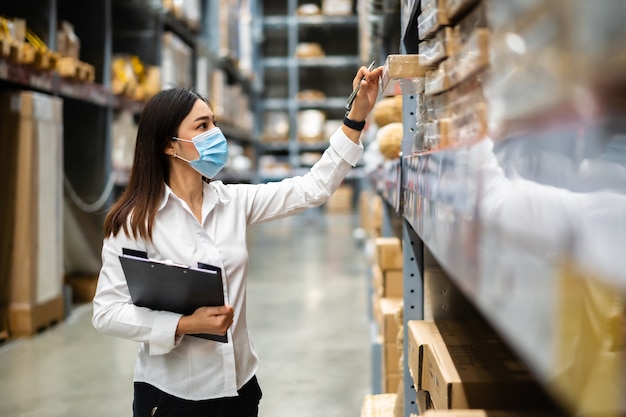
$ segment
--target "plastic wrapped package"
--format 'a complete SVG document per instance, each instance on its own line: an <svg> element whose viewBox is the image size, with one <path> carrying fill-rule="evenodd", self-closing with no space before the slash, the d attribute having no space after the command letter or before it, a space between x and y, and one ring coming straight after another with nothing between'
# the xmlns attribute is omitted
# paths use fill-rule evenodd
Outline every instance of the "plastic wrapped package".
<svg viewBox="0 0 626 417"><path fill-rule="evenodd" d="M450 59L441 62L437 68L426 72L425 81L425 94L430 95L437 94L447 90L454 86L454 81L452 78L454 66L454 61Z"/></svg>
<svg viewBox="0 0 626 417"><path fill-rule="evenodd" d="M322 156L322 154L318 152L302 152L300 155L300 163L304 166L312 167Z"/></svg>
<svg viewBox="0 0 626 417"><path fill-rule="evenodd" d="M161 67L162 83L164 87L180 85L187 85L191 83L192 77L192 50L182 39L172 32L164 32L161 45L162 49L161 52L162 60Z"/></svg>
<svg viewBox="0 0 626 417"><path fill-rule="evenodd" d="M468 42L477 28L488 28L487 11L486 3L482 2L476 5L469 13L460 20L454 28L458 43L462 45Z"/></svg>
<svg viewBox="0 0 626 417"><path fill-rule="evenodd" d="M288 160L288 157L284 156L268 155L263 155L259 157L258 162L259 173L263 176L270 177L283 177L291 175L291 167Z"/></svg>
<svg viewBox="0 0 626 417"><path fill-rule="evenodd" d="M467 10L473 6L481 0L444 0L446 14L451 21L455 20Z"/></svg>
<svg viewBox="0 0 626 417"><path fill-rule="evenodd" d="M427 97L423 93L419 93L415 95L416 100L415 121L415 127L414 129L415 133L413 139L413 152L420 152L425 149L424 142L424 124L428 122L428 109L426 103Z"/></svg>
<svg viewBox="0 0 626 417"><path fill-rule="evenodd" d="M353 0L322 0L322 12L324 15L335 16L340 16L351 15L353 8Z"/></svg>
<svg viewBox="0 0 626 417"><path fill-rule="evenodd" d="M296 11L296 15L301 16L313 16L320 15L321 11L320 7L316 4L312 3L305 3L307 4L303 4L299 5Z"/></svg>
<svg viewBox="0 0 626 417"><path fill-rule="evenodd" d="M118 182L123 183L128 180L133 161L135 145L137 133L137 126L131 112L127 111L122 111L114 115L112 129L112 166L118 177Z"/></svg>
<svg viewBox="0 0 626 417"><path fill-rule="evenodd" d="M426 68L419 63L419 56L416 54L401 54L397 55L388 55L385 62L381 79L381 90L384 95L402 94L402 87L395 81L402 80L418 79L425 76ZM415 87L418 91L421 87L417 85Z"/></svg>
<svg viewBox="0 0 626 417"><path fill-rule="evenodd" d="M445 148L451 146L450 135L449 135L451 123L450 119L440 119L424 124L424 143L425 149L431 150Z"/></svg>
<svg viewBox="0 0 626 417"><path fill-rule="evenodd" d="M418 39L423 40L433 37L438 30L443 26L449 25L449 20L443 8L437 7L435 8L431 8L421 13L417 18L417 25Z"/></svg>
<svg viewBox="0 0 626 417"><path fill-rule="evenodd" d="M298 119L297 136L299 141L306 142L318 142L324 140L324 126L326 119L325 113L319 110L302 110L298 112Z"/></svg>
<svg viewBox="0 0 626 417"><path fill-rule="evenodd" d="M263 142L281 142L289 140L289 117L286 112L278 111L270 111L265 113L265 117L264 130L261 138Z"/></svg>
<svg viewBox="0 0 626 417"><path fill-rule="evenodd" d="M309 90L302 90L297 93L297 99L300 101L315 101L322 100L326 99L326 94L323 92L319 90L307 89Z"/></svg>
<svg viewBox="0 0 626 417"><path fill-rule="evenodd" d="M426 97L424 93L418 93L415 95L416 101L416 117L417 125L420 126L424 123L428 121L428 118L426 102Z"/></svg>
<svg viewBox="0 0 626 417"><path fill-rule="evenodd" d="M454 68L455 73L453 78L458 82L462 82L475 73L484 69L489 65L489 45L490 33L488 29L484 28L476 28L468 40L461 48L458 53L454 58L455 63Z"/></svg>
<svg viewBox="0 0 626 417"><path fill-rule="evenodd" d="M495 128L501 121L528 118L542 113L563 103L571 93L575 93L575 69L571 64L566 47L567 43L567 34L560 29L564 24L556 13L542 13L523 17L511 27L502 27L492 35L490 45L490 66L492 70L489 84L484 87L489 104L490 124Z"/></svg>
<svg viewBox="0 0 626 417"><path fill-rule="evenodd" d="M424 13L439 7L439 4L440 0L421 0L420 3L420 9L421 13Z"/></svg>
<svg viewBox="0 0 626 417"><path fill-rule="evenodd" d="M423 41L419 45L419 64L430 69L435 66L440 62L448 57L455 55L459 47L457 35L452 27L443 27L433 39Z"/></svg>
<svg viewBox="0 0 626 417"><path fill-rule="evenodd" d="M343 120L333 119L329 119L331 120L326 120L324 124L324 135L323 133L324 140L329 140L333 133L334 134L342 125L343 127Z"/></svg>
<svg viewBox="0 0 626 417"><path fill-rule="evenodd" d="M324 57L325 53L323 49L319 43L309 42L302 42L297 45L296 50L296 58L309 58Z"/></svg>
<svg viewBox="0 0 626 417"><path fill-rule="evenodd" d="M490 124L496 127L503 121L530 118L542 114L563 104L572 92L573 83L571 77L564 74L569 71L563 70L560 77L558 68L565 62L560 59L558 50L546 48L534 55L534 63L523 59L516 65L512 56L505 72L501 72L502 64L497 68L492 68L492 76L485 90L489 103Z"/></svg>
<svg viewBox="0 0 626 417"><path fill-rule="evenodd" d="M484 138L487 133L488 120L487 109L487 104L484 102L473 102L470 106L463 108L462 112L458 114L452 119L451 130L451 134L456 144L470 145L475 143Z"/></svg>
<svg viewBox="0 0 626 417"><path fill-rule="evenodd" d="M490 1L487 12L487 16L490 26L494 29L498 29L504 26L509 26L519 19L520 17L538 12L542 13L542 9L546 6L548 2L555 2L555 0L510 0L506 1Z"/></svg>
<svg viewBox="0 0 626 417"><path fill-rule="evenodd" d="M435 95L424 95L425 118L424 122L429 122L443 118L450 117L451 111L450 113L451 108L450 104L451 91L450 91Z"/></svg>
<svg viewBox="0 0 626 417"><path fill-rule="evenodd" d="M427 123L423 125L423 135L424 149L429 150L437 148L439 143L438 124L438 120L434 120Z"/></svg>
<svg viewBox="0 0 626 417"><path fill-rule="evenodd" d="M536 0L532 1L512 0L505 2L491 2L488 17L495 29L490 54L494 77L488 88L491 108L489 114L494 124L504 120L542 116L548 111L558 111L565 104L582 115L591 114L598 111L598 104L610 103L613 91L620 91L626 80L626 60L623 52L626 48L626 25L622 23L626 10L626 2L619 0L608 0L600 2L591 2L584 0Z"/></svg>

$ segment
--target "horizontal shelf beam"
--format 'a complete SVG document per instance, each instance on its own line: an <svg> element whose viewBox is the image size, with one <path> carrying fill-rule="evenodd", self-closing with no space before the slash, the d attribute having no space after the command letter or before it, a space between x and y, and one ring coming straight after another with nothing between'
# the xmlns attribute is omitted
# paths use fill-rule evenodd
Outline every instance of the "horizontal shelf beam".
<svg viewBox="0 0 626 417"><path fill-rule="evenodd" d="M304 58L280 57L271 57L263 59L263 64L266 69L287 69L291 67L333 67L337 68L346 67L354 67L355 71L362 63L358 56L325 56L327 57Z"/></svg>

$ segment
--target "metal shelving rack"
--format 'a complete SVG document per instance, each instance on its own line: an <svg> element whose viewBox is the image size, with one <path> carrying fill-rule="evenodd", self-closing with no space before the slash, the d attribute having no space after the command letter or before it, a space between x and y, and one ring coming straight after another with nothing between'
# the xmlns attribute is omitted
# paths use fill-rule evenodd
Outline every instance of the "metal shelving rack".
<svg viewBox="0 0 626 417"><path fill-rule="evenodd" d="M276 143L259 142L257 155L278 155L288 161L290 172L286 175L292 175L300 172L303 165L300 161L300 153L310 151L322 152L327 145L323 142L318 144L302 143L298 141L296 128L298 112L304 109L316 109L324 111L330 119L339 119L343 117L345 103L355 71L362 63L358 55L358 19L356 14L345 16L303 16L296 14L300 2L296 0L285 0L281 2L265 2L262 14L264 40L258 48L262 53L258 73L266 87L264 96L260 99L257 114L258 137L262 135L265 120L264 115L266 111L283 111L287 113L290 127L288 141ZM296 58L296 50L298 43L307 39L313 42L319 42L324 49L329 48L326 56L318 58ZM300 89L319 89L326 94L327 99L316 101L298 101L297 96ZM265 176L260 180L276 179Z"/></svg>
<svg viewBox="0 0 626 417"><path fill-rule="evenodd" d="M63 98L64 151L66 196L65 211L80 226L82 237L65 236L67 251L79 246L81 252L88 253L78 273L90 273L89 268L99 266L102 222L107 209L113 201L116 193L125 184L116 184L112 164L112 126L114 114L122 109L138 116L143 108L143 102L113 94L111 87L111 66L113 53L135 54L147 65L161 65L161 41L164 31L172 31L193 50L192 78L186 81L189 86L195 87L201 75L195 61L203 59L209 63L202 71L210 71L217 68L225 70L231 84L240 84L255 106L262 85L239 70L233 57L220 55L216 49L219 34L209 29L219 25L219 17L215 11L218 6L217 0L201 0L201 31L195 31L165 9L159 0L113 0L91 1L69 0L26 0L18 2L2 2L0 14L9 17L25 18L28 25L38 34L51 50L55 50L58 22L66 20L73 24L81 43L81 59L95 66L95 83L83 83L62 78L55 71L41 71L0 58L0 90L26 89L45 93ZM227 137L243 146L254 149L253 134L234 126L221 125ZM223 179L248 182L253 181L253 175L238 173L236 177ZM257 1L251 0L246 3L252 14L256 13ZM251 37L258 34L258 25L253 18ZM67 266L69 275L74 272L71 265Z"/></svg>
<svg viewBox="0 0 626 417"><path fill-rule="evenodd" d="M563 106L515 125L512 129L474 144L436 151L414 152L415 131L413 93L409 86L402 89L404 134L401 158L379 170L370 178L376 191L384 198L387 210L401 219L404 262L404 320L480 318L495 330L527 366L564 415L599 416L617 416L625 414L626 370L626 259L623 255L626 239L626 128L623 108L623 81L612 88L599 91L596 111L591 114ZM416 394L404 355L405 417L418 412ZM406 39L414 39L416 1L409 19L402 23L402 53L417 53ZM442 267L450 278L435 282L427 282L422 271L432 263ZM405 331L403 350L407 352L408 337Z"/></svg>

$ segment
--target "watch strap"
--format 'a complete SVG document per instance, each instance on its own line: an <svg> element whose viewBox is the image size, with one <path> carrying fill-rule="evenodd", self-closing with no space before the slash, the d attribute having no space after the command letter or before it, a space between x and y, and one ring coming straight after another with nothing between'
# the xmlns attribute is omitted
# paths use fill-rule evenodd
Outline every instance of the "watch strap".
<svg viewBox="0 0 626 417"><path fill-rule="evenodd" d="M348 113L346 113L343 120L343 124L350 128L358 131L362 131L365 127L366 121L355 121L351 119L348 118Z"/></svg>

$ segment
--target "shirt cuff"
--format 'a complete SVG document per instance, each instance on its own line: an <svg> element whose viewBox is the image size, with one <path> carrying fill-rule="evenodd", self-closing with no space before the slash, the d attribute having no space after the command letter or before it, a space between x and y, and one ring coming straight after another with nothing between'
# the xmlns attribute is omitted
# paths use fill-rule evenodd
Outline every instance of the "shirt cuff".
<svg viewBox="0 0 626 417"><path fill-rule="evenodd" d="M361 142L357 144L348 138L343 131L341 127L330 137L330 145L339 155L344 160L354 167L363 155L364 148Z"/></svg>
<svg viewBox="0 0 626 417"><path fill-rule="evenodd" d="M149 349L149 355L160 355L168 353L179 344L182 338L175 337L176 330L179 321L182 316L183 315L174 313L161 311L157 316L154 322L150 336Z"/></svg>

